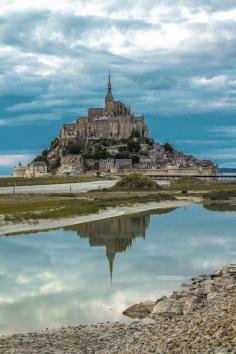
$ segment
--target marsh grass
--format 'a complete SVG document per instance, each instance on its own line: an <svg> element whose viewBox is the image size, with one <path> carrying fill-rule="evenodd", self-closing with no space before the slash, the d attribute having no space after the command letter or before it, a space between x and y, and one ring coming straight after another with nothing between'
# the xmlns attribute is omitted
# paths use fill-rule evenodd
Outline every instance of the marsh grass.
<svg viewBox="0 0 236 354"><path fill-rule="evenodd" d="M178 180L172 182L171 185L164 189L167 189L178 192L182 192L184 191L188 193L192 191L195 192L202 192L202 194L215 191L215 192L220 191L225 192L227 191L232 192L236 190L236 183L234 182L228 182L212 180L202 180L197 178L191 177L183 177Z"/></svg>
<svg viewBox="0 0 236 354"><path fill-rule="evenodd" d="M219 191L215 191L207 193L204 195L203 204L206 209L214 211L236 211L236 189L234 190L228 191L222 191L224 190Z"/></svg>
<svg viewBox="0 0 236 354"><path fill-rule="evenodd" d="M138 203L156 202L164 200L175 200L174 196L163 193L150 193L146 192L140 193L93 192L92 192L87 193L71 195L61 195L57 194L49 195L18 195L12 196L0 195L0 215L5 215L5 221L9 221L13 222L43 219L60 218L65 218L87 214L96 213L109 207L123 206Z"/></svg>

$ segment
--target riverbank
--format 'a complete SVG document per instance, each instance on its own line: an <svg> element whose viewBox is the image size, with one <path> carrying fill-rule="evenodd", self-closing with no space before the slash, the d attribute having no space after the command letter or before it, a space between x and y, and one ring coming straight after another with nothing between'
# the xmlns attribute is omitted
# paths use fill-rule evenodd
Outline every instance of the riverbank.
<svg viewBox="0 0 236 354"><path fill-rule="evenodd" d="M0 337L0 353L5 354L15 353L22 354L44 354L49 353L92 354L96 353L103 354L145 354L149 353L162 354L176 353L180 354L195 354L216 353L220 354L236 352L236 265L231 265L218 270L209 275L203 274L194 278L180 290L174 292L169 298L164 297L147 306L152 306L147 320L131 322L131 324L109 323L93 325L84 325L40 332L6 336Z"/></svg>
<svg viewBox="0 0 236 354"><path fill-rule="evenodd" d="M61 228L68 226L76 225L88 222L101 220L120 216L125 215L139 213L153 210L168 209L176 208L180 207L184 207L194 202L199 202L201 199L190 197L192 198L181 200L170 200L157 202L137 203L129 206L129 205L113 207L102 210L97 213L93 213L85 215L70 217L66 218L48 219L38 219L34 221L30 220L26 222L6 223L0 226L0 235L7 235L26 232L30 232Z"/></svg>

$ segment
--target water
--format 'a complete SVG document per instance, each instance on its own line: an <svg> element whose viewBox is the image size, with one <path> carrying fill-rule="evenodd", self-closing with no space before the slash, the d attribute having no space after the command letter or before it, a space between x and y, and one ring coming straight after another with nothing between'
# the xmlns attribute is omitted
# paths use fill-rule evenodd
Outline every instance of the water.
<svg viewBox="0 0 236 354"><path fill-rule="evenodd" d="M236 261L236 220L235 213L210 212L198 204L184 209L178 209L164 215L147 214L138 216L126 216L69 228L12 237L0 237L0 333L12 333L42 329L48 327L56 327L105 321L128 321L121 312L130 305L145 299L154 299L169 293L190 277L205 272L209 272L219 267Z"/></svg>

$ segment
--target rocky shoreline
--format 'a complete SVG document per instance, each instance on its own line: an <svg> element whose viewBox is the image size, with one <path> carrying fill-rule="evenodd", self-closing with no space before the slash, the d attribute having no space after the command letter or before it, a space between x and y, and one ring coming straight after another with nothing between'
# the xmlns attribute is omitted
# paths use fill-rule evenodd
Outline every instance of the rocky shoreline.
<svg viewBox="0 0 236 354"><path fill-rule="evenodd" d="M236 353L236 264L218 270L209 275L204 274L193 278L188 284L182 284L182 288L168 297L163 297L154 302L147 301L133 306L123 312L128 316L141 319L130 324L110 323L63 328L56 330L49 330L39 333L34 333L6 336L0 337L0 354L7 354L49 354L53 353L60 354L64 353L71 354L117 353L122 354L144 354L148 353L165 354L172 353L185 354L201 354L210 353L215 354Z"/></svg>

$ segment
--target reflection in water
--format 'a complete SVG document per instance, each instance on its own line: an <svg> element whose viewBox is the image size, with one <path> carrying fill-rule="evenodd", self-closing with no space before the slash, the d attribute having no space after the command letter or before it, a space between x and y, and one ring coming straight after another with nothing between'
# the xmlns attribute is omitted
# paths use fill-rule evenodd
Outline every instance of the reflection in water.
<svg viewBox="0 0 236 354"><path fill-rule="evenodd" d="M124 252L129 248L131 248L133 240L138 237L145 239L146 231L150 222L150 215L142 215L138 216L130 215L109 219L102 220L97 222L83 224L67 228L70 230L77 231L78 236L81 238L89 238L89 243L91 247L97 247L101 246L106 248L106 255L109 265L110 277L112 283L113 267L114 261L116 253L120 253Z"/></svg>
<svg viewBox="0 0 236 354"><path fill-rule="evenodd" d="M20 332L85 323L125 320L121 312L129 306L145 299L156 299L171 292L178 287L180 283L187 280L194 275L208 273L217 268L230 263L234 263L236 259L236 244L235 239L236 219L234 213L211 212L198 205L194 205L185 209L179 209L165 215L145 214L137 216L128 216L90 223L69 228L12 237L0 237L0 333L9 333ZM108 264L103 254L107 254L111 276L115 257L115 277L111 288L108 276Z"/></svg>

